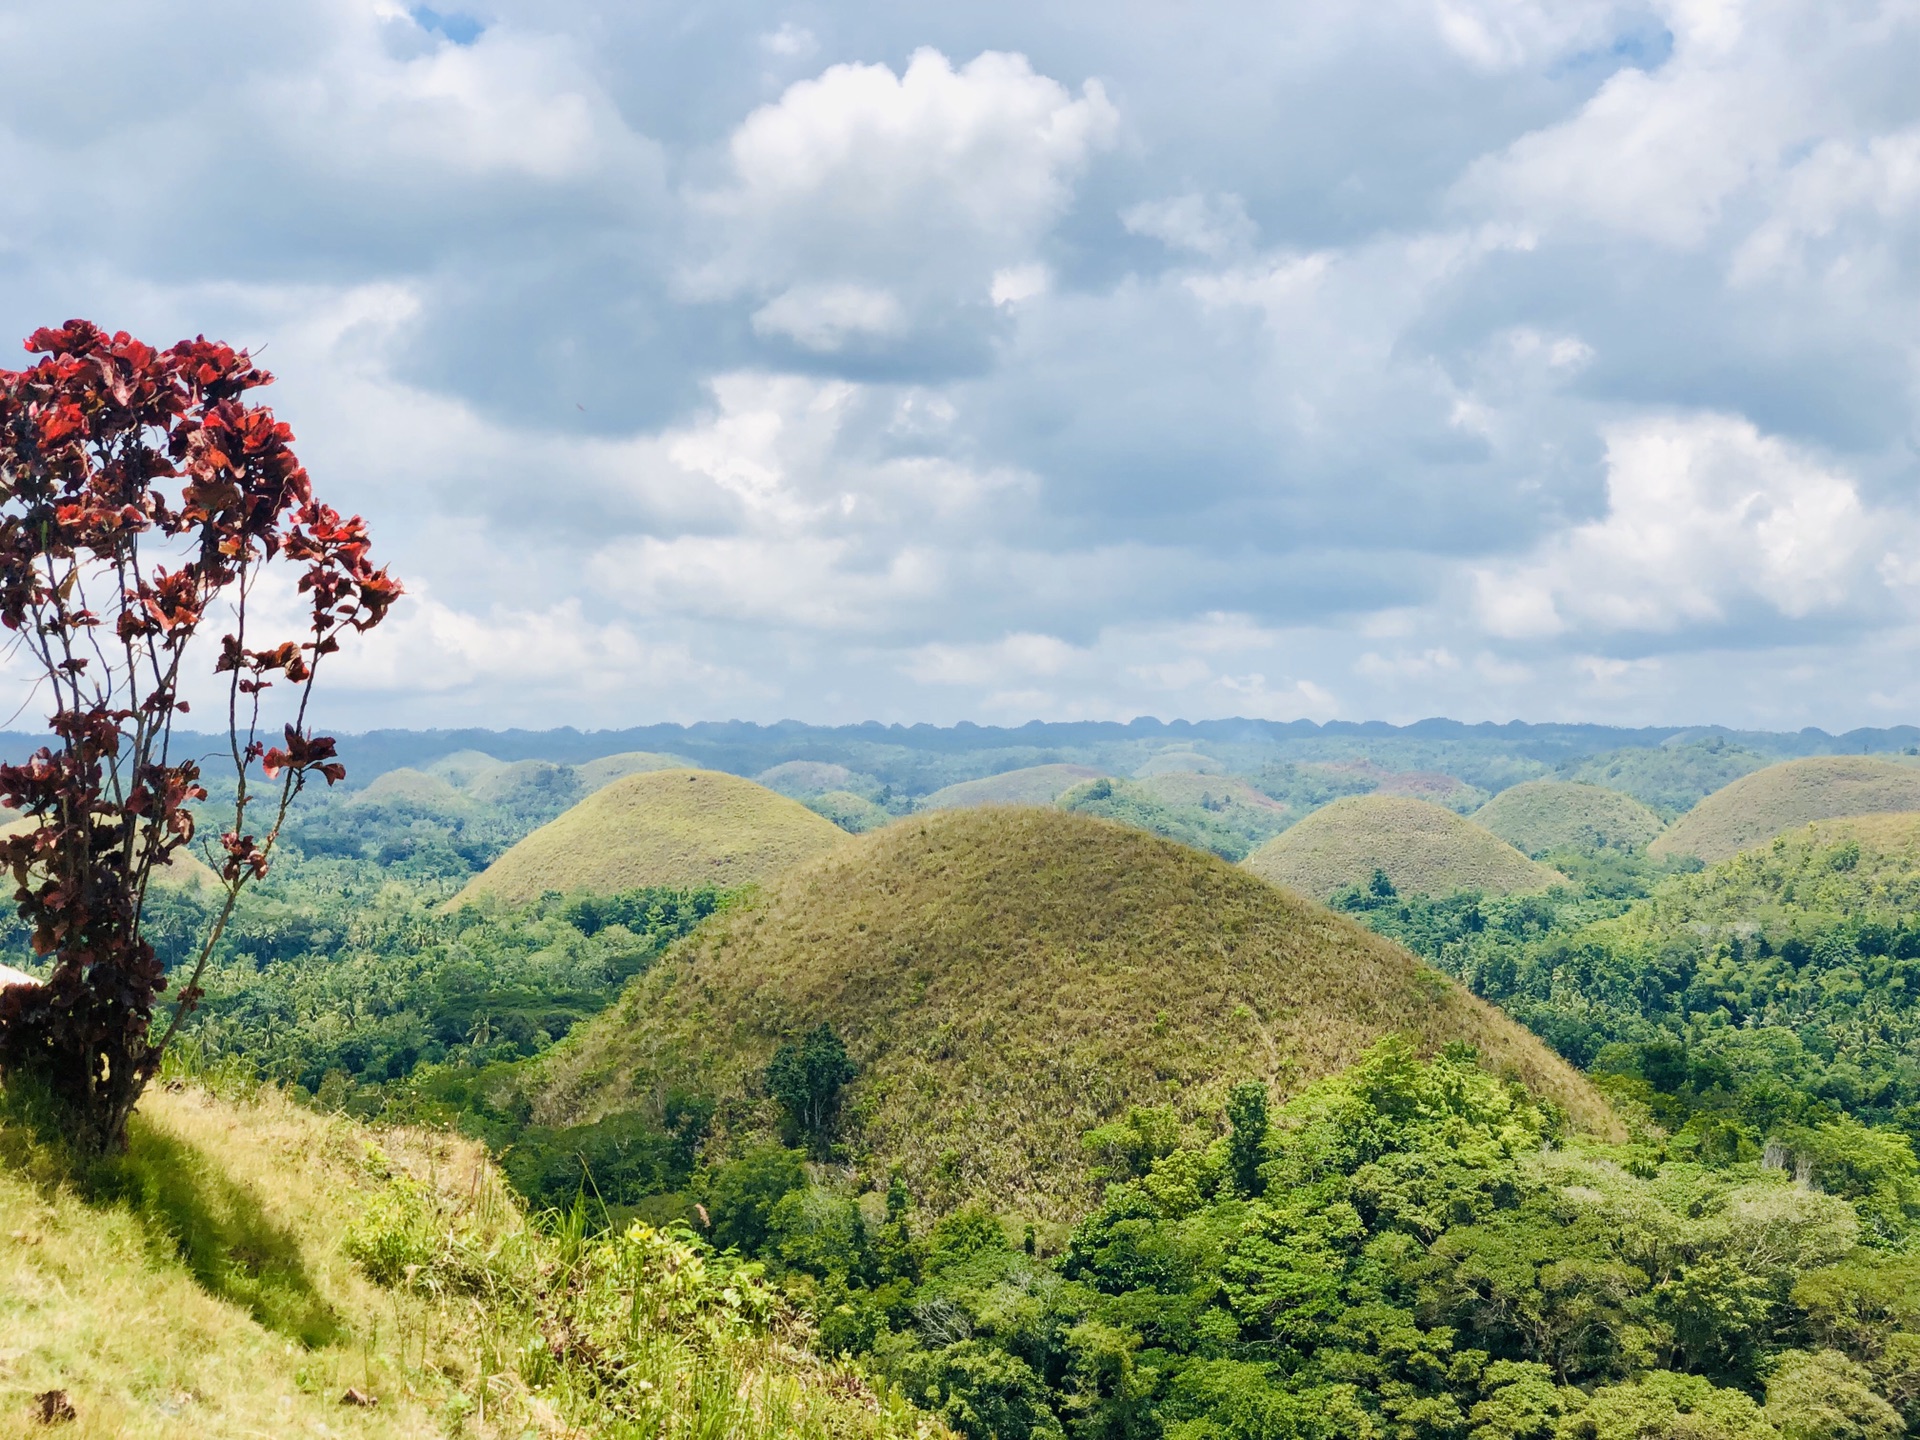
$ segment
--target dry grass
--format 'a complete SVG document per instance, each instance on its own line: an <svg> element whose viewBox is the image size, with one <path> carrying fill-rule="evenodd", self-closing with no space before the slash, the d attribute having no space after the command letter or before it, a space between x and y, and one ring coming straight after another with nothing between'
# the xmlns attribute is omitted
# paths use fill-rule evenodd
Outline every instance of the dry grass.
<svg viewBox="0 0 1920 1440"><path fill-rule="evenodd" d="M529 1224L478 1144L440 1134L368 1128L296 1107L268 1088L151 1091L136 1118L128 1156L85 1171L35 1131L17 1095L0 1100L0 1436L47 1434L30 1412L31 1396L65 1390L79 1417L58 1434L81 1437L365 1437L469 1436L476 1440L569 1440L595 1434L683 1440L950 1440L945 1430L804 1349L805 1329L788 1321L756 1334L709 1323L724 1283L675 1241L637 1233L587 1244L580 1228ZM554 1341L592 1323L594 1345L559 1354ZM388 1289L374 1285L354 1254L396 1271ZM655 1254L662 1266L643 1282L631 1259ZM378 1401L371 1408L341 1404L349 1387Z"/></svg>
<svg viewBox="0 0 1920 1440"><path fill-rule="evenodd" d="M1077 764L1050 764L1023 768L976 780L949 785L925 797L918 806L922 811L987 806L1028 806L1049 804L1068 789L1082 781L1101 777L1105 773L1096 768Z"/></svg>
<svg viewBox="0 0 1920 1440"><path fill-rule="evenodd" d="M1558 849L1644 848L1666 829L1656 812L1624 793L1589 784L1540 780L1519 784L1500 793L1470 816L1473 821L1528 855L1539 856Z"/></svg>
<svg viewBox="0 0 1920 1440"><path fill-rule="evenodd" d="M445 1432L452 1417L478 1410L462 1391L473 1381L474 1357L450 1348L418 1304L375 1288L344 1255L340 1240L359 1208L394 1173L412 1174L469 1207L491 1207L503 1220L516 1214L478 1145L447 1137L395 1131L375 1146L359 1127L299 1109L270 1092L238 1105L189 1089L150 1092L136 1121L134 1156L165 1163L177 1193L112 1205L84 1202L62 1178L57 1158L12 1128L4 1134L7 1164L0 1176L0 1435L48 1434L27 1416L29 1397L54 1388L70 1392L80 1419L57 1433L73 1437L415 1436ZM168 1234L163 1222L185 1215L242 1238L222 1271L203 1259L200 1279L185 1252L205 1235ZM374 1409L343 1409L339 1399L350 1386L379 1397ZM311 1348L296 1331L300 1325L332 1334ZM470 1434L521 1433L495 1431L473 1414ZM269 1278L247 1287L249 1269Z"/></svg>
<svg viewBox="0 0 1920 1440"><path fill-rule="evenodd" d="M456 906L490 895L507 904L526 903L549 891L609 894L645 886L739 886L756 883L846 840L845 832L801 804L747 780L720 772L682 769L641 773L611 783L513 846L455 897Z"/></svg>
<svg viewBox="0 0 1920 1440"><path fill-rule="evenodd" d="M1496 836L1438 805L1407 797L1370 795L1336 800L1260 847L1242 864L1259 877L1324 898L1349 885L1366 883L1376 869L1383 870L1402 893L1441 894L1470 889L1493 895L1543 890L1565 878L1532 860Z"/></svg>
<svg viewBox="0 0 1920 1440"><path fill-rule="evenodd" d="M1563 1105L1585 1126L1608 1131L1612 1116L1584 1080L1521 1028L1391 944L1326 910L1199 852L1108 822L1046 809L996 808L909 817L791 872L693 937L547 1058L538 1118L559 1123L657 1103L669 1083L692 1083L723 1099L721 1143L766 1128L773 1116L754 1096L757 1077L778 1043L824 1021L842 1036L862 1069L847 1106L847 1143L871 1178L899 1160L919 1195L936 1208L977 1197L1004 1212L1049 1219L1075 1215L1093 1196L1080 1136L1135 1104L1172 1102L1190 1125L1212 1128L1229 1083L1259 1077L1282 1096L1350 1063L1383 1034L1408 1033L1426 1051L1462 1039Z"/></svg>
<svg viewBox="0 0 1920 1440"><path fill-rule="evenodd" d="M1920 810L1920 766L1887 758L1858 756L1826 756L1784 762L1746 775L1703 799L1648 848L1654 856L1694 855L1712 864L1794 828L1821 820L1878 813Z"/></svg>

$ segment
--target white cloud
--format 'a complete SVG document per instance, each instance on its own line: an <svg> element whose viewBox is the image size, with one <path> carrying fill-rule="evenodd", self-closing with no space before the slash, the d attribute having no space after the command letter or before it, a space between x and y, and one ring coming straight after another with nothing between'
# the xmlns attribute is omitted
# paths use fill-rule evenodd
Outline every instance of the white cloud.
<svg viewBox="0 0 1920 1440"><path fill-rule="evenodd" d="M1217 261L1251 250L1258 233L1241 197L1231 193L1216 195L1188 194L1163 200L1142 202L1122 211L1121 218L1127 231L1155 239L1173 250L1193 253Z"/></svg>
<svg viewBox="0 0 1920 1440"><path fill-rule="evenodd" d="M1851 478L1733 415L1690 415L1637 420L1612 426L1607 436L1607 510L1604 517L1557 534L1521 563L1477 570L1475 603L1480 622L1494 635L1517 639L1554 636L1570 630L1664 632L1727 621L1736 608L1756 608L1794 619L1842 607L1856 597L1874 525Z"/></svg>
<svg viewBox="0 0 1920 1440"><path fill-rule="evenodd" d="M905 329L906 315L898 300L889 291L848 283L794 286L752 314L752 326L759 333L786 336L807 349L821 353L835 353L856 339L884 339L899 335Z"/></svg>
<svg viewBox="0 0 1920 1440"><path fill-rule="evenodd" d="M996 273L1033 265L1033 248L1067 209L1075 179L1095 152L1113 143L1119 119L1098 81L1088 80L1077 97L1019 55L988 51L957 69L936 50L920 49L900 75L879 64L840 64L788 88L779 101L749 114L730 139L731 184L696 196L694 205L713 224L717 254L684 277L691 293L707 295L786 289L794 284L889 290L916 307L978 303Z"/></svg>
<svg viewBox="0 0 1920 1440"><path fill-rule="evenodd" d="M763 34L760 38L760 44L769 53L785 59L808 59L819 50L819 42L813 32L790 21L785 21L776 30Z"/></svg>
<svg viewBox="0 0 1920 1440"><path fill-rule="evenodd" d="M1051 276L1045 264L1031 263L1002 269L992 274L988 297L995 306L1014 306L1046 294L1051 285Z"/></svg>

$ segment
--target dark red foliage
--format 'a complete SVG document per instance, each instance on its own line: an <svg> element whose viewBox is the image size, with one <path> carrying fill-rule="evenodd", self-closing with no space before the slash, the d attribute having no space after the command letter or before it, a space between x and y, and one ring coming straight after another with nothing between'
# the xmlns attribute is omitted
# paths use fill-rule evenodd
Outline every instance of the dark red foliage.
<svg viewBox="0 0 1920 1440"><path fill-rule="evenodd" d="M316 501L288 427L245 395L272 381L244 352L196 338L164 351L76 320L26 341L37 362L21 372L0 371L0 621L34 660L54 703L51 744L21 764L0 764L0 803L39 822L0 841L37 954L54 957L46 985L0 990L0 1070L36 1069L73 1110L80 1140L101 1148L115 1143L180 1020L198 998L197 979L243 885L264 874L289 801L313 775L331 784L344 776L332 739L305 731L306 710L319 660L386 617L402 587L369 561L366 526ZM189 708L178 694L189 646L211 611L233 618L211 670L229 676L228 728L237 787L234 819L215 855L226 896L165 1033L155 1035L154 1008L168 981L140 926L150 875L194 839L193 803L207 799L195 760L171 758L173 718ZM304 634L262 646L248 645L246 597L261 566L294 566L310 615ZM257 739L261 694L279 680L296 688L296 717L272 748ZM254 774L269 782L270 823L258 837L246 825Z"/></svg>

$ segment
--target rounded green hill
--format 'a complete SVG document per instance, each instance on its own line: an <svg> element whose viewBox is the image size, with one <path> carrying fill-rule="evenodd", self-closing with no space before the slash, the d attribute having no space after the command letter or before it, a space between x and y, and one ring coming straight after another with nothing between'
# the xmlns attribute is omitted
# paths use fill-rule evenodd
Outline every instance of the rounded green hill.
<svg viewBox="0 0 1920 1440"><path fill-rule="evenodd" d="M1350 885L1365 884L1380 869L1402 893L1443 894L1464 890L1503 894L1544 890L1565 878L1532 860L1495 835L1437 804L1406 797L1372 795L1343 798L1323 807L1254 851L1242 864L1261 878L1323 899Z"/></svg>
<svg viewBox="0 0 1920 1440"><path fill-rule="evenodd" d="M1666 829L1658 814L1628 795L1591 784L1542 780L1523 783L1503 791L1471 815L1472 820L1524 853L1536 857L1561 849L1642 849Z"/></svg>
<svg viewBox="0 0 1920 1440"><path fill-rule="evenodd" d="M1049 804L1067 790L1083 781L1102 777L1104 772L1094 767L1075 764L1049 764L1022 768L974 780L949 785L925 797L918 807L923 810L988 806L1025 806Z"/></svg>
<svg viewBox="0 0 1920 1440"><path fill-rule="evenodd" d="M1464 1040L1598 1130L1612 1127L1609 1111L1581 1077L1507 1017L1356 924L1197 851L1112 823L1040 807L949 811L906 818L782 875L746 904L711 921L543 1061L534 1119L551 1125L584 1122L621 1109L649 1110L677 1085L720 1100L723 1147L767 1130L773 1119L758 1079L778 1045L825 1022L835 1028L861 1069L844 1108L846 1145L872 1174L899 1162L916 1193L941 1209L978 1198L997 1210L1067 1218L1094 1196L1081 1134L1139 1104L1173 1103L1184 1121L1211 1127L1229 1084L1255 1077L1288 1094L1353 1062L1382 1035L1408 1034L1426 1051Z"/></svg>
<svg viewBox="0 0 1920 1440"><path fill-rule="evenodd" d="M651 752L622 752L573 766L575 777L585 791L594 791L629 775L668 769L695 768L690 761L675 755Z"/></svg>
<svg viewBox="0 0 1920 1440"><path fill-rule="evenodd" d="M1886 758L1865 756L1821 756L1785 762L1748 774L1705 797L1648 848L1654 856L1695 856L1712 864L1791 829L1819 820L1878 813L1920 810L1920 766Z"/></svg>
<svg viewBox="0 0 1920 1440"><path fill-rule="evenodd" d="M720 772L681 769L640 773L610 783L513 846L455 897L456 906L491 894L506 904L524 904L550 891L608 894L648 886L737 886L756 883L846 840L845 832L801 804L745 779Z"/></svg>

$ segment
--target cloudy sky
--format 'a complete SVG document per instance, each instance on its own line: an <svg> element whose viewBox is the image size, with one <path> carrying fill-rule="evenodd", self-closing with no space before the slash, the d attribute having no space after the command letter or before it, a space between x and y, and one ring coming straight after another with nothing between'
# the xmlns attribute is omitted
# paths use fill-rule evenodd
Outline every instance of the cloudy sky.
<svg viewBox="0 0 1920 1440"><path fill-rule="evenodd" d="M1920 4L1910 0L1441 0L843 5L496 0L454 13L370 0L76 0L0 8L0 333L79 315L162 342L201 331L262 351L323 495L366 515L413 598L332 681L333 723L610 726L673 719L911 720L1173 717L1568 719L1838 727L1920 719Z"/></svg>

